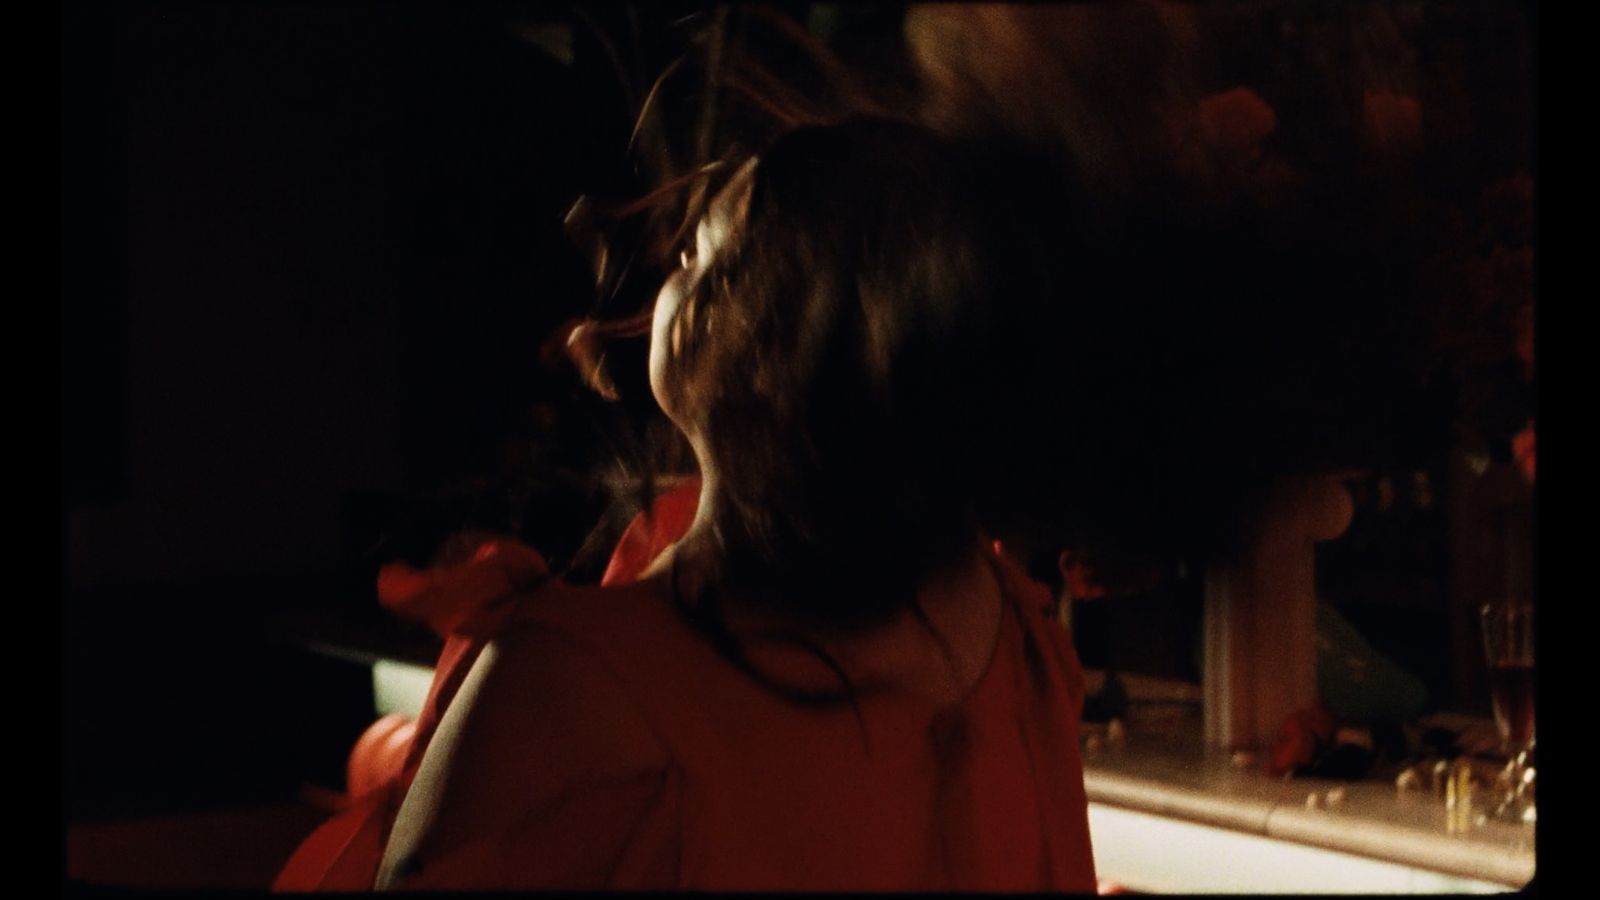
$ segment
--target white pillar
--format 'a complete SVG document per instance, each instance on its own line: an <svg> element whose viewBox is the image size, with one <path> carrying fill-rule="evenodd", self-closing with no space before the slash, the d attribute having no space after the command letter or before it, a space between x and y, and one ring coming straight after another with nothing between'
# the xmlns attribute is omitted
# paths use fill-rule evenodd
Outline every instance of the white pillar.
<svg viewBox="0 0 1600 900"><path fill-rule="evenodd" d="M1212 566L1206 575L1204 629L1205 653L1203 677L1205 733L1208 745L1233 750L1267 748L1285 719L1295 711L1317 702L1316 641L1315 542L1334 539L1348 527L1354 508L1349 495L1338 475L1285 479L1277 484L1258 521L1250 529L1238 558Z"/></svg>

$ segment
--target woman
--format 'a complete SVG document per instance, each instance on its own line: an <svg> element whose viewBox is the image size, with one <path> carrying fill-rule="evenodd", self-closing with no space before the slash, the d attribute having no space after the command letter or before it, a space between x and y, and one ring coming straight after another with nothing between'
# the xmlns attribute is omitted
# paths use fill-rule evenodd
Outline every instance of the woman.
<svg viewBox="0 0 1600 900"><path fill-rule="evenodd" d="M418 740L427 747L386 840L375 885L382 888L847 889L1094 890L1077 734L1082 678L1066 634L1041 614L1050 597L992 551L979 532L997 499L986 494L986 398L998 371L993 310L1024 280L956 151L912 125L866 121L793 132L728 176L656 301L650 383L664 411L686 433L701 466L701 500L686 534L625 587L584 589L557 583L495 605L457 628L461 649L443 663Z"/></svg>

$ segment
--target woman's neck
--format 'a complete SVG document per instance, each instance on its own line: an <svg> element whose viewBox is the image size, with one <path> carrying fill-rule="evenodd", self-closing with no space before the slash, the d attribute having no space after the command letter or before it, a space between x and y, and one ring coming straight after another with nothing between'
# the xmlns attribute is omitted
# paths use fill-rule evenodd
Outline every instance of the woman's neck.
<svg viewBox="0 0 1600 900"><path fill-rule="evenodd" d="M752 635L773 629L806 632L836 656L853 677L902 683L919 693L955 699L971 687L987 668L997 639L1001 616L1001 590L989 561L977 541L970 550L934 569L917 590L916 609L906 608L880 624L850 629L833 629L800 623L776 609L731 592L718 592L719 612L730 631ZM721 483L703 444L690 438L702 470L699 505L691 525L680 540L660 555L640 577L667 579L678 596L694 597L718 578L721 548L715 518ZM757 656L763 655L755 645L751 647Z"/></svg>
<svg viewBox="0 0 1600 900"><path fill-rule="evenodd" d="M641 580L673 573L672 577L689 579L681 586L697 586L706 580L713 550L716 546L714 513L721 488L719 474L703 440L691 435L688 439L697 461L700 477L700 489L696 512L688 528L680 539L656 558L640 576Z"/></svg>

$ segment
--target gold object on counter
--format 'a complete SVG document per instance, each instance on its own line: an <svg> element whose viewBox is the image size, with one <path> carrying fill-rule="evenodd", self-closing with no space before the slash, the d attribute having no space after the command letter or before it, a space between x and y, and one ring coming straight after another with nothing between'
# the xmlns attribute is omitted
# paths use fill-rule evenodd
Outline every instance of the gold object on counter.
<svg viewBox="0 0 1600 900"><path fill-rule="evenodd" d="M1330 809L1336 809L1342 806L1346 797L1346 792L1344 788L1340 787L1335 787L1328 791L1325 798L1325 805Z"/></svg>
<svg viewBox="0 0 1600 900"><path fill-rule="evenodd" d="M1448 784L1450 780L1450 764L1448 760L1441 759L1434 764L1431 771L1431 788L1436 797L1448 794Z"/></svg>
<svg viewBox="0 0 1600 900"><path fill-rule="evenodd" d="M1422 786L1422 780L1414 767L1413 767L1402 770L1396 778L1396 788L1399 793L1408 793L1420 790Z"/></svg>
<svg viewBox="0 0 1600 900"><path fill-rule="evenodd" d="M1472 812L1473 774L1471 763L1464 757L1457 760L1455 764L1449 768L1446 795L1446 825L1448 833L1463 834L1471 830L1475 821Z"/></svg>

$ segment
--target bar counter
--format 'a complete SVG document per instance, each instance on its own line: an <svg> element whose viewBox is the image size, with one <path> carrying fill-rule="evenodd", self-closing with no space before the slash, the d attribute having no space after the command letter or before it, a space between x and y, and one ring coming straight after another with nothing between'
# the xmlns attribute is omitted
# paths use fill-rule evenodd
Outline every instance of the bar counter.
<svg viewBox="0 0 1600 900"><path fill-rule="evenodd" d="M1496 892L1521 887L1535 876L1534 826L1487 822L1453 830L1444 799L1427 791L1401 794L1390 780L1347 781L1312 777L1272 778L1255 766L1237 767L1225 753L1203 751L1196 726L1193 741L1174 741L1170 731L1159 738L1131 735L1123 747L1097 749L1085 754L1085 779L1101 877L1135 890L1206 892ZM1332 806L1325 799L1331 789L1343 794Z"/></svg>

